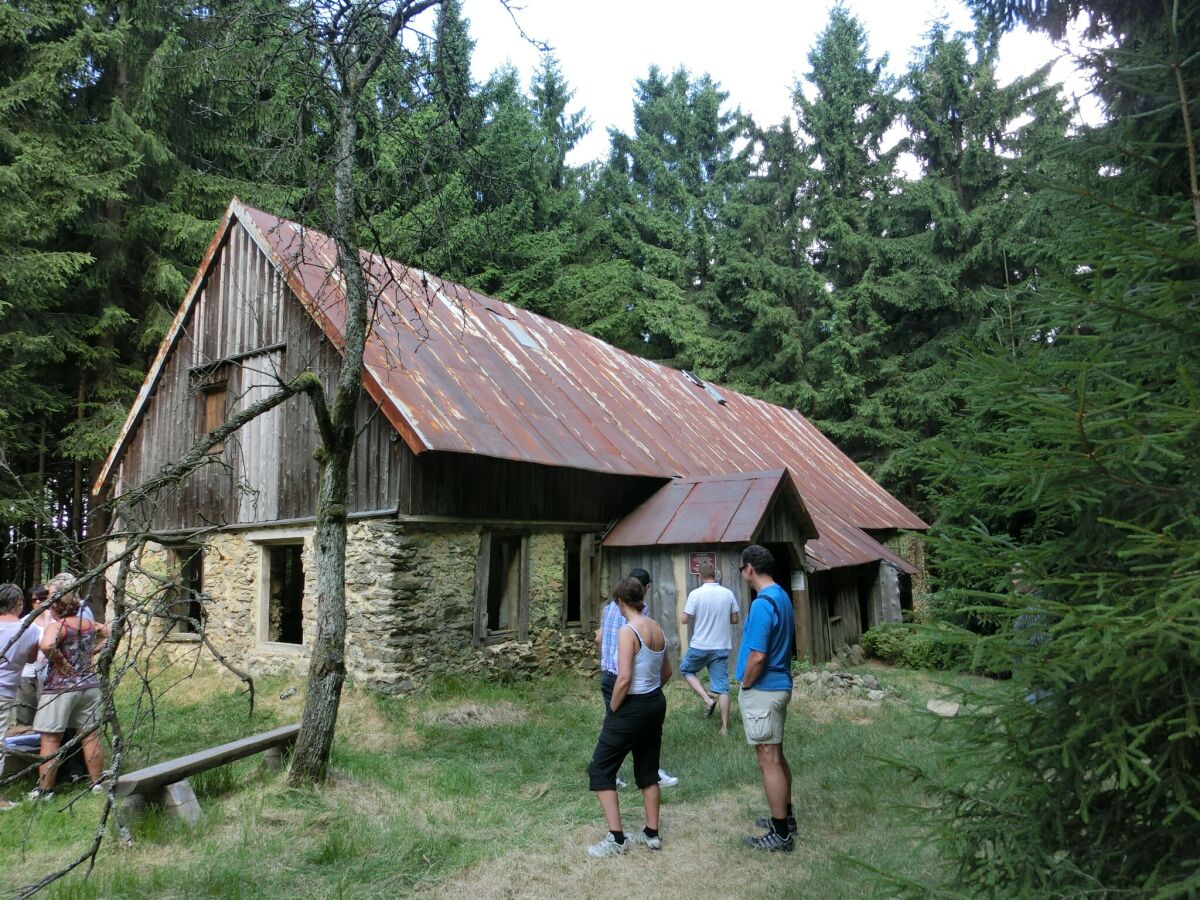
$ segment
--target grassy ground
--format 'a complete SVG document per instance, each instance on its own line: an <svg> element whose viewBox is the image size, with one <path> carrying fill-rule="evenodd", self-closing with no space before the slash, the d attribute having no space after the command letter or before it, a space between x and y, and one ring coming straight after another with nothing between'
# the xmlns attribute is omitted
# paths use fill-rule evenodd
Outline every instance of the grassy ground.
<svg viewBox="0 0 1200 900"><path fill-rule="evenodd" d="M92 877L70 876L47 891L51 897L363 897L409 895L480 897L629 896L652 891L715 897L863 897L886 891L861 863L901 875L938 882L936 863L919 835L924 799L908 777L881 758L929 758L935 748L937 719L924 711L925 700L946 691L927 676L900 670L871 669L890 692L882 705L854 699L818 699L799 685L789 715L786 748L793 770L801 842L792 855L757 855L739 845L765 807L753 753L744 743L735 708L730 737L722 738L684 683L671 683L662 762L682 783L664 791L661 853L638 848L634 857L589 861L583 849L604 835L603 820L584 773L602 716L596 682L567 676L511 686L442 684L417 697L389 699L350 689L344 699L330 785L319 791L293 791L254 758L192 779L206 816L194 832L155 812L139 821L128 849L108 838ZM158 706L155 728L142 724L134 752L138 762L164 759L299 719L303 692L278 700L291 681L271 678L260 681L260 707L250 720L233 678L203 671L174 689ZM0 893L33 880L79 852L93 834L101 799L67 792L46 804L0 813ZM642 825L639 794L621 792L627 831Z"/></svg>

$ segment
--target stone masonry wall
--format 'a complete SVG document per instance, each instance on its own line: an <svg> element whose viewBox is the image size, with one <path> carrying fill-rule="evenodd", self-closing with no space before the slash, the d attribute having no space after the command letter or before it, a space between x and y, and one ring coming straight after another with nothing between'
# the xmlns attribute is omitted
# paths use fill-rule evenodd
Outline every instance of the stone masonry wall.
<svg viewBox="0 0 1200 900"><path fill-rule="evenodd" d="M351 523L347 537L347 670L350 678L387 692L406 692L437 676L450 675L511 680L568 668L594 673L596 652L590 634L567 633L562 629L565 551L563 534L530 535L528 639L476 645L473 636L475 609L475 569L481 534L478 527L420 527L387 518ZM206 538L203 570L206 634L219 653L254 674L304 673L315 628L315 567L310 530L303 539L304 597L304 646L263 644L258 634L264 543L249 540L244 532L218 532ZM169 578L173 556L157 546L143 553L143 564ZM152 621L141 626L149 637L163 626Z"/></svg>

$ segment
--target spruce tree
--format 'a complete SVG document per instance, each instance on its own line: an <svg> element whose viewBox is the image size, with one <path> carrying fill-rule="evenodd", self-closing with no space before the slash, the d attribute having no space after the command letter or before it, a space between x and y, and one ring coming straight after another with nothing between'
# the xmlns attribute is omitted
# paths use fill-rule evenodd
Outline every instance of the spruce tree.
<svg viewBox="0 0 1200 900"><path fill-rule="evenodd" d="M864 28L844 7L836 6L809 56L810 71L805 75L812 97L798 84L794 95L801 145L812 160L811 176L804 188L807 225L800 238L824 287L805 316L809 380L813 387L812 407L806 410L854 459L869 460L878 448L870 400L886 330L878 282L882 242L889 237L889 197L894 186L897 146L885 147L885 138L899 114L894 85L884 71L886 59L871 59Z"/></svg>
<svg viewBox="0 0 1200 900"><path fill-rule="evenodd" d="M1200 112L1200 24L1195 7L1115 2L1026 4L981 0L976 5L998 18L1057 28L1083 9L1107 39L1093 57L1096 80L1112 117L1103 127L1079 129L1063 158L1072 176L1061 183L1059 242L1065 265L1038 278L1037 303L1014 302L1013 341L1000 352L980 353L963 369L972 381L961 426L950 432L938 477L944 519L936 547L946 603L993 628L977 645L977 665L1014 672L1011 684L980 699L980 712L951 727L946 765L930 773L942 812L939 834L967 893L1031 896L1097 895L1190 896L1200 890L1200 704L1194 688L1200 677L1200 476L1195 449L1200 443L1200 333L1195 326L1195 299L1200 289L1200 224L1195 123Z"/></svg>

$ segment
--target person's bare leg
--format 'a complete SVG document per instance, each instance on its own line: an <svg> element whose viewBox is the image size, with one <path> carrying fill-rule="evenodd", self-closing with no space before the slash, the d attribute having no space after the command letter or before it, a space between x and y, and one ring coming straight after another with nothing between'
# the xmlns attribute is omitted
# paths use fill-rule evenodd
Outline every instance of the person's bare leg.
<svg viewBox="0 0 1200 900"><path fill-rule="evenodd" d="M104 755L98 728L82 738L82 748L90 784L94 785L100 781L102 775Z"/></svg>
<svg viewBox="0 0 1200 900"><path fill-rule="evenodd" d="M782 744L761 744L756 746L757 758L763 780L764 789L772 818L785 819L787 812L787 806L790 799L790 770L783 756Z"/></svg>
<svg viewBox="0 0 1200 900"><path fill-rule="evenodd" d="M728 693L724 693L717 695L721 718L721 725L720 734L727 735L728 731L730 707L730 702Z"/></svg>
<svg viewBox="0 0 1200 900"><path fill-rule="evenodd" d="M645 815L645 826L657 832L659 825L659 820L661 793L658 783L642 789Z"/></svg>
<svg viewBox="0 0 1200 900"><path fill-rule="evenodd" d="M706 709L716 701L706 692L698 677L694 674L689 674L684 676L686 681L693 690L705 703Z"/></svg>
<svg viewBox="0 0 1200 900"><path fill-rule="evenodd" d="M607 827L611 831L619 832L623 831L620 813L618 796L616 790L603 790L595 792L605 815Z"/></svg>
<svg viewBox="0 0 1200 900"><path fill-rule="evenodd" d="M55 784L57 770L60 761L56 758L48 759L56 754L62 745L63 733L41 733L40 754L42 758L48 760L39 766L39 774L38 787L44 791L51 791Z"/></svg>

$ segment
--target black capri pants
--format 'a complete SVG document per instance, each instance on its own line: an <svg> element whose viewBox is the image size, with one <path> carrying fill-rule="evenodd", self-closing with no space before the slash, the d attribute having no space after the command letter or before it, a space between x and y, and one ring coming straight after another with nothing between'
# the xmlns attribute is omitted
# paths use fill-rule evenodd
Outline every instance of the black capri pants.
<svg viewBox="0 0 1200 900"><path fill-rule="evenodd" d="M616 790L616 776L627 754L633 754L635 783L640 790L658 783L662 732L667 703L661 688L656 688L652 693L637 695L628 695L616 713L607 708L603 726L588 769L590 791Z"/></svg>

